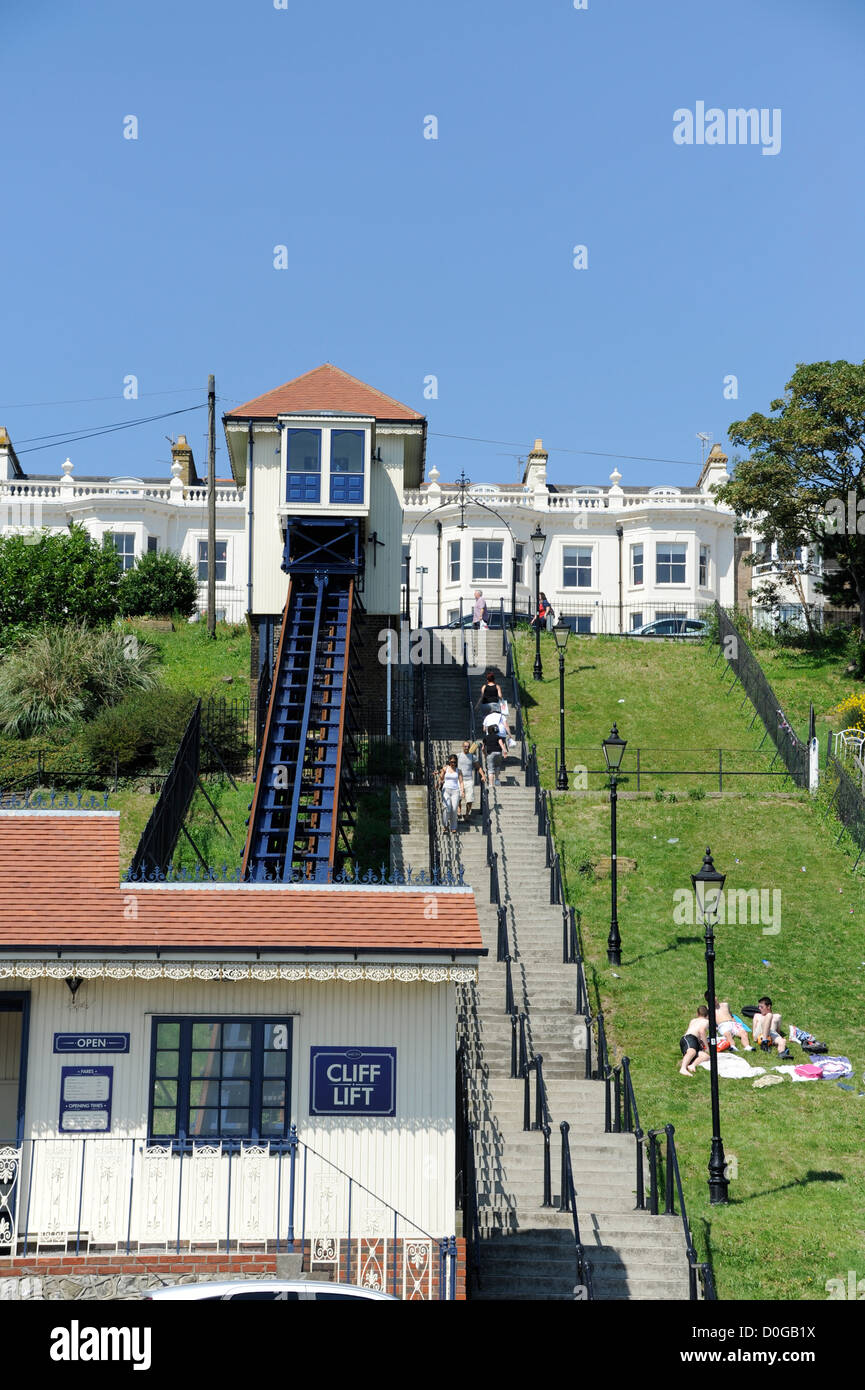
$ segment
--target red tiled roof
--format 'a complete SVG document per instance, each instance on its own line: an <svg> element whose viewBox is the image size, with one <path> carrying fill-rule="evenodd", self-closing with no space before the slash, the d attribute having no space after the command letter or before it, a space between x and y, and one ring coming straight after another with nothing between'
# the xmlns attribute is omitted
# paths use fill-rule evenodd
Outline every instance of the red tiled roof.
<svg viewBox="0 0 865 1390"><path fill-rule="evenodd" d="M339 412L371 416L381 420L399 420L423 422L424 416L352 376L330 363L326 363L228 412L225 418L274 418L278 415L312 411Z"/></svg>
<svg viewBox="0 0 865 1390"><path fill-rule="evenodd" d="M328 886L128 884L119 882L119 818L115 812L0 812L0 948L122 949L155 948L262 950L476 952L483 949L474 897L471 891ZM435 895L436 916L428 916L430 893Z"/></svg>

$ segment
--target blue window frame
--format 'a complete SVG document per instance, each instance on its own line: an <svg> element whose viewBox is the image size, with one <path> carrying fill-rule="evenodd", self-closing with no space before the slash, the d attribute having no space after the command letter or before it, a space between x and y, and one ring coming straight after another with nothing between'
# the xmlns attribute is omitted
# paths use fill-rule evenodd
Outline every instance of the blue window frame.
<svg viewBox="0 0 865 1390"><path fill-rule="evenodd" d="M292 1020L286 1017L257 1018L225 1016L219 1017L158 1017L153 1019L148 1134L149 1143L184 1143L225 1141L278 1142L287 1137L290 1120L290 1100Z"/></svg>
<svg viewBox="0 0 865 1390"><path fill-rule="evenodd" d="M318 503L320 499L321 453L321 430L289 429L285 432L287 436L287 468L286 501L291 502L307 502Z"/></svg>
<svg viewBox="0 0 865 1390"><path fill-rule="evenodd" d="M364 431L333 430L331 438L330 489L330 503L362 504L364 500Z"/></svg>

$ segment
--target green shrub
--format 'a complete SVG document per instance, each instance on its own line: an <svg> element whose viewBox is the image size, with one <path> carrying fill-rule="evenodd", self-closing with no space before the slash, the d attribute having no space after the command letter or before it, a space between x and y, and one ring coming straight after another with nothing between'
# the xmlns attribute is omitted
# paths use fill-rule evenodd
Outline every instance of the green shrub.
<svg viewBox="0 0 865 1390"><path fill-rule="evenodd" d="M691 788L688 793L689 800L697 801L705 799L705 790L701 788Z"/></svg>
<svg viewBox="0 0 865 1390"><path fill-rule="evenodd" d="M121 612L128 616L169 616L175 613L187 619L195 610L198 591L196 571L191 561L169 550L144 554L132 569L125 573L120 581L118 595Z"/></svg>
<svg viewBox="0 0 865 1390"><path fill-rule="evenodd" d="M121 572L120 560L112 544L98 545L82 526L75 524L66 532L55 535L46 533L0 537L0 647L7 648L20 640L22 631L31 630L44 623L100 623L111 620L118 611L117 591Z"/></svg>
<svg viewBox="0 0 865 1390"><path fill-rule="evenodd" d="M654 798L656 802L663 802L665 799L665 793L662 787L657 787L654 792Z"/></svg>
<svg viewBox="0 0 865 1390"><path fill-rule="evenodd" d="M107 775L113 770L116 760L120 773L170 768L197 699L193 693L157 687L132 696L117 706L104 708L82 731L80 739L83 748L102 775Z"/></svg>
<svg viewBox="0 0 865 1390"><path fill-rule="evenodd" d="M93 715L100 707L118 703L129 691L151 687L154 682L155 649L135 638L127 638L116 628L97 630L75 623L38 630L5 656L0 667L0 731L22 737L58 726L70 726Z"/></svg>

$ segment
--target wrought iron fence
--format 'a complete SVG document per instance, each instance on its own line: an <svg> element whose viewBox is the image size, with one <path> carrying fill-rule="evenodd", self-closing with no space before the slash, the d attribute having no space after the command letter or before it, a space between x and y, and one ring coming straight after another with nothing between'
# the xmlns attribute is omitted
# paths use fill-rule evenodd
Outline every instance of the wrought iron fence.
<svg viewBox="0 0 865 1390"><path fill-rule="evenodd" d="M859 850L853 867L855 871L865 851L865 800L860 789L840 760L832 750L832 735L830 730L827 735L827 775L835 784L824 817L832 807L842 824L857 845Z"/></svg>
<svg viewBox="0 0 865 1390"><path fill-rule="evenodd" d="M20 1256L172 1253L241 1251L302 1252L306 1269L410 1299L455 1298L456 1237L436 1237L298 1137L295 1127L282 1143L202 1143L181 1149L136 1138L90 1137L28 1140L20 1147L0 1148L0 1256Z"/></svg>
<svg viewBox="0 0 865 1390"><path fill-rule="evenodd" d="M196 704L158 799L145 828L130 864L130 875L147 874L157 871L164 874L171 862L176 844L198 783L201 733L201 700Z"/></svg>
<svg viewBox="0 0 865 1390"><path fill-rule="evenodd" d="M758 716L762 721L766 735L770 738L796 785L807 788L809 781L809 759L807 741L799 739L789 722L757 659L727 612L717 603L719 657L723 655L734 675L729 691L740 682L755 711L754 722Z"/></svg>

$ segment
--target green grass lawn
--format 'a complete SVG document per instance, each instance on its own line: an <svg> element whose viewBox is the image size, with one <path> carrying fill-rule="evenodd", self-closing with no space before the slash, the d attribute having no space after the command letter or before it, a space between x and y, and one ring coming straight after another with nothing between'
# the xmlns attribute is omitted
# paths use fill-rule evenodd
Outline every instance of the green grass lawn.
<svg viewBox="0 0 865 1390"><path fill-rule="evenodd" d="M250 782L237 782L235 789L227 780L204 783L206 791L228 829L227 834L200 790L196 791L185 822L186 828L209 867L219 870L225 865L231 873L240 867L246 840L247 829L246 822L253 797L254 785ZM173 859L173 868L194 871L199 860L186 836L181 831Z"/></svg>
<svg viewBox="0 0 865 1390"><path fill-rule="evenodd" d="M609 806L598 800L557 795L554 805L556 835L564 860L568 900L580 909L588 975L594 977L604 1009L608 1036L617 1053L629 1055L643 1129L674 1123L692 1231L700 1255L712 1259L720 1298L823 1299L827 1280L861 1268L865 1252L865 1176L861 1159L865 1098L858 1098L865 1061L865 886L851 876L850 850L836 847L837 825L831 819L823 826L804 792L785 799L753 797L659 804L646 798L619 801L618 852L637 861L637 870L619 875L619 920L623 943L622 965L614 974L605 957L610 911L610 880L580 868L609 853ZM780 931L764 936L761 925L728 924L716 930L716 989L737 1011L767 993L789 1022L806 1027L855 1064L852 1094L833 1082L791 1083L755 1090L749 1080L720 1080L722 1131L728 1159L736 1158L728 1208L709 1207L706 1181L711 1129L708 1073L680 1077L678 1039L705 991L704 946L700 929L674 920L674 889L688 888L708 843L729 888L780 888ZM745 1053L757 1066L777 1059ZM808 1060L794 1045L794 1061Z"/></svg>
<svg viewBox="0 0 865 1390"><path fill-rule="evenodd" d="M792 726L801 737L807 737L810 702L814 704L818 737L824 746L827 728L838 729L841 725L838 719L829 714L848 694L863 691L863 682L845 672L850 658L842 651L826 651L787 647L757 647L754 652Z"/></svg>
<svg viewBox="0 0 865 1390"><path fill-rule="evenodd" d="M565 656L566 759L569 775L578 764L592 771L604 767L601 744L615 721L628 746L623 766L629 777L622 787L636 791L637 748L640 752L640 791L659 789L686 797L689 791L718 791L719 747L723 750L720 761L725 773L767 771L771 762L768 740L758 752L763 726L749 727L754 712L749 703L742 709L742 690L726 695L722 666L714 663L717 649L708 644L670 641L628 641L617 637L571 637ZM518 634L516 646L524 710L532 741L536 742L543 785L554 786L554 757L559 744L559 687L558 658L553 637L543 633L541 643L544 678L539 683L533 680L534 636L526 631ZM723 790L781 785L782 778L731 778ZM607 783L604 774L586 777L586 788L598 790ZM702 776L651 775L651 770L670 773L676 770L702 771Z"/></svg>
<svg viewBox="0 0 865 1390"><path fill-rule="evenodd" d="M821 806L780 779L744 778L726 783L723 797L697 778L647 779L638 798L634 774L622 780L618 822L618 854L636 861L636 869L619 875L619 916L624 962L614 973L605 960L610 916L610 879L592 867L610 852L610 818L603 777L589 778L590 795L556 794L553 815L569 901L580 910L588 976L604 1009L611 1052L629 1055L643 1130L674 1124L690 1220L699 1254L712 1261L721 1298L824 1299L826 1281L861 1267L865 1253L865 1178L861 1156L865 1098L859 1098L865 1054L865 885L850 873L855 852L832 816L821 822ZM718 926L716 971L718 991L737 1010L769 993L786 1019L815 1033L854 1063L853 1093L832 1082L791 1083L755 1090L749 1080L721 1080L722 1132L734 1175L727 1208L710 1207L706 1182L711 1132L708 1074L680 1077L678 1039L706 990L702 929L675 918L675 890L688 888L708 843L730 889L780 890L780 931L763 935L763 923ZM679 767L691 765L699 750L742 749L742 766L769 766L759 723L749 730L753 711L739 690L729 695L709 645L572 637L566 656L566 746L570 771L588 744L593 767L601 766L600 742L614 720L632 748L693 750ZM523 633L517 641L529 738L537 742L543 784L553 786L553 751L558 742L558 666L552 638L541 641L545 680L532 680L533 640ZM797 653L783 653L776 670L789 673L787 690L804 689L815 667ZM697 801L687 794L702 787L710 794ZM758 1066L776 1058L746 1054ZM781 700L783 680L770 677ZM807 1059L793 1046L794 1061ZM667 793L656 801L655 784Z"/></svg>
<svg viewBox="0 0 865 1390"><path fill-rule="evenodd" d="M174 632L164 633L136 625L135 620L128 620L126 626L143 640L157 647L162 657L158 680L173 689L190 689L200 696L249 696L250 636L245 624L217 624L215 639L208 636L205 623L190 624L176 619Z"/></svg>

